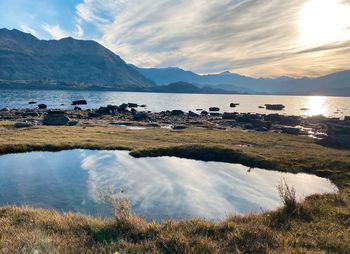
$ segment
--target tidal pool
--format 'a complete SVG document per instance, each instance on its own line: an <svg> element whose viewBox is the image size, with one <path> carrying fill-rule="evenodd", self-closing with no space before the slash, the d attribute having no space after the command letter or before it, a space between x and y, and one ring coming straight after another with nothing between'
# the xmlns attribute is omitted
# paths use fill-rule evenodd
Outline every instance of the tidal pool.
<svg viewBox="0 0 350 254"><path fill-rule="evenodd" d="M9 204L26 205L44 208L52 208L62 211L75 211L95 215L107 216L111 215L111 209L99 199L101 192L113 190L117 193L123 189L123 196L131 201L134 212L144 218L160 220L170 218L181 219L195 217L201 217L209 219L221 219L232 214L244 214L274 209L282 205L276 187L283 179L289 186L294 186L300 199L310 194L335 192L338 190L329 180L308 174L291 174L255 168L251 169L242 165L216 162L207 162L171 157L143 158L134 158L126 151L67 150L59 152L35 152L19 154L11 154L0 156L0 204L5 205Z"/></svg>

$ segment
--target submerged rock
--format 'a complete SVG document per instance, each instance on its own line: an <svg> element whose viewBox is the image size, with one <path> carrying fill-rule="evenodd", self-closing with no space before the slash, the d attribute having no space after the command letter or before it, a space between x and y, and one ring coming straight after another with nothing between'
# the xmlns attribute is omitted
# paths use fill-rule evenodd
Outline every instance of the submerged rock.
<svg viewBox="0 0 350 254"><path fill-rule="evenodd" d="M210 106L209 111L216 112L220 111L220 108L218 107L211 107Z"/></svg>
<svg viewBox="0 0 350 254"><path fill-rule="evenodd" d="M87 105L87 101L85 100L75 100L77 101L73 101L72 104L73 106L78 105Z"/></svg>
<svg viewBox="0 0 350 254"><path fill-rule="evenodd" d="M265 104L266 109L269 110L282 110L286 107L284 105L280 104Z"/></svg>

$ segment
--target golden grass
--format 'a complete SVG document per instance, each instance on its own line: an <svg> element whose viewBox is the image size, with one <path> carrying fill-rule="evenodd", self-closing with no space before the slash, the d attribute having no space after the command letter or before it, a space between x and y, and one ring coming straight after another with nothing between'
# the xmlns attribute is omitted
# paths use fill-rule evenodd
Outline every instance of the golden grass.
<svg viewBox="0 0 350 254"><path fill-rule="evenodd" d="M84 128L80 127L51 127L39 126L27 129L14 129L11 122L0 122L0 154L38 150L57 150L73 148L112 149L131 149L133 156L147 156L174 155L182 157L244 163L249 166L261 166L266 168L292 172L306 172L328 177L340 188L340 194L314 195L291 211L285 208L259 215L251 215L242 217L234 216L219 222L214 222L197 219L183 221L147 222L131 213L108 220L70 213L64 214L52 211L22 207L0 207L0 253L32 253L37 250L41 253L112 253L116 251L120 253L306 253L350 253L350 172L350 151L326 148L318 145L312 139L282 134L264 133L249 133L234 129L230 130L212 130L191 128L178 132L165 129L129 130L124 128L96 126Z"/></svg>

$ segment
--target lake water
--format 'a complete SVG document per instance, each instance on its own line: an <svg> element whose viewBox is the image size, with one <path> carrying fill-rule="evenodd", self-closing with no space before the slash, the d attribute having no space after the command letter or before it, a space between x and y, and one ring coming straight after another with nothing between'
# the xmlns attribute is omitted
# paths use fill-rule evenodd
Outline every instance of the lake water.
<svg viewBox="0 0 350 254"><path fill-rule="evenodd" d="M284 179L288 185L296 187L298 198L302 198L310 194L334 192L336 188L329 180L312 175L284 173L259 169L250 169L242 165L214 162L207 162L171 157L145 158L132 158L127 151L68 150L54 153L50 152L36 152L20 154L11 154L0 156L0 204L24 204L36 207L53 208L63 211L76 211L96 215L108 216L111 210L105 205L100 202L98 193L111 189L118 193L122 188L124 197L131 201L134 211L139 215L148 219L184 218L199 217L210 219L220 219L232 214L246 214L252 212L258 212L279 207L281 203L276 186Z"/></svg>
<svg viewBox="0 0 350 254"><path fill-rule="evenodd" d="M230 95L196 94L182 94L148 93L118 92L90 91L49 91L27 90L0 90L0 108L8 107L15 108L34 108L38 106L34 105L28 105L29 100L47 104L51 108L62 108L67 109L74 108L70 105L73 100L82 99L87 99L88 105L84 108L97 108L109 104L118 105L125 102L132 102L140 104L146 104L148 110L155 112L166 110L180 109L186 111L200 109L207 109L212 106L216 106L220 107L222 111L237 111L243 113L251 112L264 113L272 113L264 109L257 108L266 104L284 104L286 109L278 113L290 115L304 115L309 116L322 114L326 116L343 117L350 114L350 97L330 97L308 96L287 96L253 95ZM231 102L240 103L237 108L231 109L229 106ZM300 110L305 107L309 110Z"/></svg>

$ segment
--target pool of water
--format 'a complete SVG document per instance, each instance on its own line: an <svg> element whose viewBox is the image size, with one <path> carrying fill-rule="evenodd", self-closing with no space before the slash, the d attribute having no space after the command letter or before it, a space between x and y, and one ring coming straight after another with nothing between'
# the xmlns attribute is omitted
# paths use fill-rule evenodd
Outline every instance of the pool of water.
<svg viewBox="0 0 350 254"><path fill-rule="evenodd" d="M283 179L289 186L294 186L300 199L310 194L336 192L336 188L329 180L308 174L296 174L284 173L255 168L251 169L242 165L216 162L207 162L171 157L143 158L134 158L126 151L67 150L59 152L35 152L19 154L11 154L0 156L0 205L8 204L27 205L44 208L53 208L62 211L75 211L95 215L107 216L111 215L110 207L102 203L100 199L100 193L112 190L117 194L123 189L123 196L131 201L134 212L144 218L160 220L170 218L181 219L195 217L201 217L209 219L221 219L231 214L244 214L274 209L282 205L276 187Z"/></svg>

